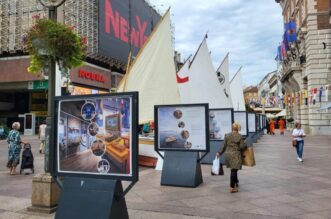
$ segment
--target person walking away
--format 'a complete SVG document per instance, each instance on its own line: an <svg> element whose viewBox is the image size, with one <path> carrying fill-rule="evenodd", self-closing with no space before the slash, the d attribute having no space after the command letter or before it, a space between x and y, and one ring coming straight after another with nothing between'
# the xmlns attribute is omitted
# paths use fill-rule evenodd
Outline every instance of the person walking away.
<svg viewBox="0 0 331 219"><path fill-rule="evenodd" d="M271 118L269 123L270 129L270 134L273 135L275 134L275 121L272 119Z"/></svg>
<svg viewBox="0 0 331 219"><path fill-rule="evenodd" d="M285 123L283 119L281 118L278 122L278 124L281 136L282 135L284 135L284 129Z"/></svg>
<svg viewBox="0 0 331 219"><path fill-rule="evenodd" d="M20 134L18 130L20 129L20 123L18 122L14 122L12 125L12 130L9 132L7 140L8 144L9 144L8 149L8 158L7 167L9 168L11 176L16 174L16 168L20 161L21 144L24 143L24 144L26 143L21 140Z"/></svg>
<svg viewBox="0 0 331 219"><path fill-rule="evenodd" d="M266 122L267 124L266 123L267 134L270 134L270 121L268 118Z"/></svg>
<svg viewBox="0 0 331 219"><path fill-rule="evenodd" d="M42 153L44 153L46 138L46 128L47 126L44 121L39 127L39 140L41 140L39 151L40 155Z"/></svg>
<svg viewBox="0 0 331 219"><path fill-rule="evenodd" d="M233 193L238 192L239 181L238 178L238 172L242 167L242 151L245 149L246 145L245 145L243 137L239 134L239 132L241 128L240 124L236 122L237 123L233 123L232 128L232 132L228 134L225 135L224 143L223 148L218 151L220 152L217 152L216 156L219 157L224 153L225 153L225 163L227 167L231 169L230 182L230 193Z"/></svg>
<svg viewBox="0 0 331 219"><path fill-rule="evenodd" d="M306 135L304 131L301 127L301 123L300 122L296 122L295 124L295 128L292 132L292 137L297 141L296 148L297 155L297 159L299 162L303 162L302 156L303 154L304 141L304 137L306 137Z"/></svg>

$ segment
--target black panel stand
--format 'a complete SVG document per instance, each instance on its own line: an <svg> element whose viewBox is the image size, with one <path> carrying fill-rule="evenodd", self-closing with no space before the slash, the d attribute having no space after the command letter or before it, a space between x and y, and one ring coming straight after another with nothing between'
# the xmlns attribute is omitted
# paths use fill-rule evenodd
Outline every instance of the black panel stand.
<svg viewBox="0 0 331 219"><path fill-rule="evenodd" d="M210 141L210 151L201 161L202 164L212 164L214 159L215 159L216 154L219 150L219 149L223 147L224 141ZM224 163L224 157L222 154L220 163Z"/></svg>
<svg viewBox="0 0 331 219"><path fill-rule="evenodd" d="M95 179L87 178L69 177L65 177L59 203L55 217L57 219L67 218L76 219L90 219L92 218L97 219L101 218L116 219L120 218L123 219L129 219L125 198L123 196L123 190L121 182L116 180Z"/></svg>
<svg viewBox="0 0 331 219"><path fill-rule="evenodd" d="M199 152L175 151L166 151L164 155L164 160L162 173L161 180L161 185L173 186L192 187L196 187L200 185L203 181L202 176L201 166L199 162Z"/></svg>
<svg viewBox="0 0 331 219"><path fill-rule="evenodd" d="M253 143L257 143L259 136L257 132L253 134L252 139Z"/></svg>
<svg viewBox="0 0 331 219"><path fill-rule="evenodd" d="M249 133L246 139L246 144L249 148L250 147L253 145L254 140L253 139L254 133Z"/></svg>

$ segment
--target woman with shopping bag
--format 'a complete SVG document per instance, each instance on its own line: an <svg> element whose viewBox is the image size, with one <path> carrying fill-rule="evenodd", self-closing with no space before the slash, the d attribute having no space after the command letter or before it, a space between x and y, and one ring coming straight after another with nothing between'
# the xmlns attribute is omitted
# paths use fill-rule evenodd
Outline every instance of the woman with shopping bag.
<svg viewBox="0 0 331 219"><path fill-rule="evenodd" d="M227 167L231 169L230 182L230 193L233 193L238 192L239 181L238 178L238 172L242 167L242 152L246 147L243 137L239 134L240 128L241 130L241 126L238 122L234 122L232 126L232 132L228 134L225 135L223 148L218 151L220 152L217 152L216 156L219 157L224 153L225 153L225 163Z"/></svg>

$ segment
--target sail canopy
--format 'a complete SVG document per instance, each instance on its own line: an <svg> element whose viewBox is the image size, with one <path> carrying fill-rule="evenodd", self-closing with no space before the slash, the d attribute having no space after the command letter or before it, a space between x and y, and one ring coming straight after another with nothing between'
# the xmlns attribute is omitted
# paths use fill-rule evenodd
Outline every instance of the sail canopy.
<svg viewBox="0 0 331 219"><path fill-rule="evenodd" d="M187 81L183 83L179 83L179 88L180 92L181 102L189 104L192 103L208 103L210 108L226 108L231 107L226 100L225 95L221 87L214 69L208 48L206 39L207 35L203 40L198 49L195 55L190 63L185 63L184 65L178 73L180 77L188 77Z"/></svg>
<svg viewBox="0 0 331 219"><path fill-rule="evenodd" d="M245 102L243 92L243 86L241 70L242 68L241 66L230 82L230 89L232 102L234 111L246 111L245 104Z"/></svg>
<svg viewBox="0 0 331 219"><path fill-rule="evenodd" d="M222 89L226 97L227 105L230 105L228 106L232 107L232 102L230 88L229 68L229 53L227 53L227 54L221 63L216 72L217 75Z"/></svg>
<svg viewBox="0 0 331 219"><path fill-rule="evenodd" d="M172 48L172 41L170 21L170 13L169 9L160 20L158 24L151 34L143 47L139 52L117 89L117 92L138 91L139 93L139 123L142 124L154 120L154 105L171 104L176 104L180 103L180 99L177 82L176 81L176 70L174 60L174 52Z"/></svg>

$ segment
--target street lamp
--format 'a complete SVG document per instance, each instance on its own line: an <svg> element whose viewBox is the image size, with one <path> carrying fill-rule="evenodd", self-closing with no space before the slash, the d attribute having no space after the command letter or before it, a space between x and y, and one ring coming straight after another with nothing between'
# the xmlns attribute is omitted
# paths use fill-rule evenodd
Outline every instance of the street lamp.
<svg viewBox="0 0 331 219"><path fill-rule="evenodd" d="M47 213L51 213L55 211L58 202L60 191L58 187L54 184L58 181L55 181L49 173L52 167L53 162L49 162L49 149L54 150L54 126L53 122L54 114L54 106L53 102L55 94L56 74L56 65L55 60L49 58L48 66L44 66L44 73L49 72L48 85L49 86L48 93L48 113L46 121L47 126L46 133L45 156L45 162L44 166L45 172L44 174L34 175L32 182L32 191L31 202L32 206L27 208L29 211ZM44 7L48 8L49 12L49 19L56 21L57 19L57 8L63 4L66 0L38 0ZM43 54L47 56L49 54Z"/></svg>
<svg viewBox="0 0 331 219"><path fill-rule="evenodd" d="M52 163L49 162L49 151L50 149L54 149L54 134L53 130L54 126L53 122L54 114L54 104L53 102L55 94L56 76L56 64L54 60L50 60L48 68L49 68L49 76L48 87L49 85L48 94L48 112L46 121L47 127L47 131L45 150L45 161L44 166L45 172L49 172L51 167ZM49 19L56 21L57 21L57 8L62 5L65 1L66 0L39 0L40 3L49 10Z"/></svg>

